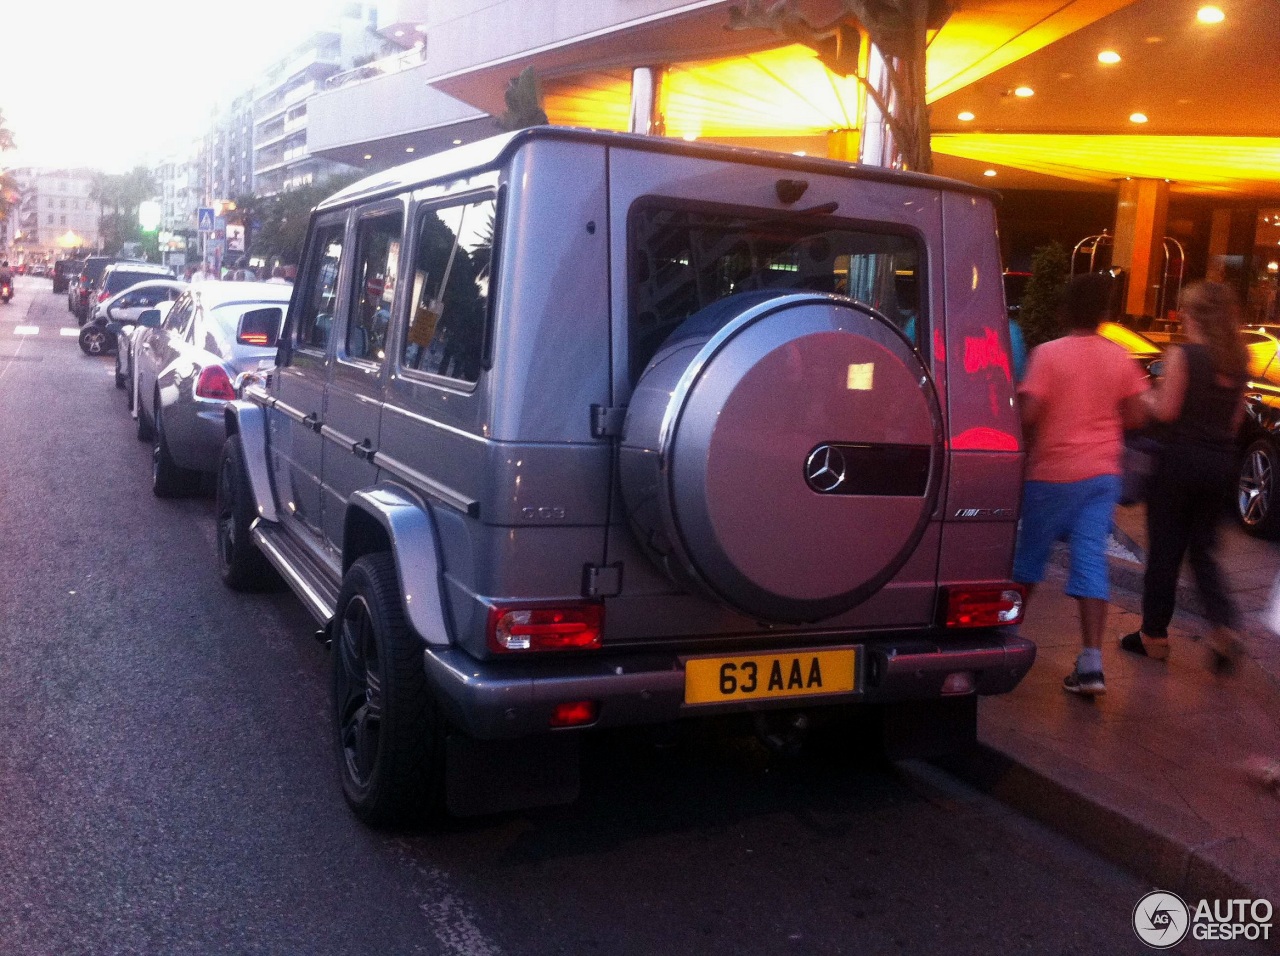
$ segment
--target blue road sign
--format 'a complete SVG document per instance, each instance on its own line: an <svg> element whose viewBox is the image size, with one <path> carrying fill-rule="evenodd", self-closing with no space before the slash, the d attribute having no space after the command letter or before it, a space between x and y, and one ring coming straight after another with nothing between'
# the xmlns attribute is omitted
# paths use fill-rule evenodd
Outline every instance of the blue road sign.
<svg viewBox="0 0 1280 956"><path fill-rule="evenodd" d="M199 207L197 213L198 231L203 232L211 232L215 231L215 217L214 210L209 207Z"/></svg>

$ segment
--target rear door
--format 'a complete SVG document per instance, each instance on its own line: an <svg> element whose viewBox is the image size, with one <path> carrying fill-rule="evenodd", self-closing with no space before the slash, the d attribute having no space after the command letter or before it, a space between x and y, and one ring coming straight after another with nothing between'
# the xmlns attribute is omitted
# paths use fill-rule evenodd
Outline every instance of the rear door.
<svg viewBox="0 0 1280 956"><path fill-rule="evenodd" d="M321 480L325 389L331 362L331 342L335 319L339 313L342 276L347 267L347 213L343 211L318 216L312 228L290 315L288 358L275 377L275 403L269 415L270 440L277 491L287 526L318 551L323 546Z"/></svg>
<svg viewBox="0 0 1280 956"><path fill-rule="evenodd" d="M183 329L189 324L195 309L194 297L190 294L185 294L168 313L159 327L147 330L135 355L137 396L140 407L148 409L154 417L154 397L158 376L173 352L172 340L176 336L180 337Z"/></svg>
<svg viewBox="0 0 1280 956"><path fill-rule="evenodd" d="M355 217L353 257L345 296L341 297L341 319L337 324L322 433L322 521L326 544L335 556L342 553L347 502L354 491L374 485L379 471L372 459L379 442L385 369L388 361L388 335L397 302L405 205L402 199L372 204L360 210Z"/></svg>
<svg viewBox="0 0 1280 956"><path fill-rule="evenodd" d="M906 337L941 389L941 368L933 341L942 322L930 291L929 250L941 248L941 209L935 192L806 171L807 190L800 210L778 200L779 169L611 149L609 179L614 407L627 408L649 361L680 324L714 302L745 292L812 292L849 296L869 306ZM757 447L758 456L744 456L736 492L716 495L711 510L734 518L758 543L737 569L753 583L785 577L823 558L814 552L836 532L837 523L815 526L813 535L793 534L774 515L789 513L787 495L802 505L822 495L806 482L821 449L893 448L924 427L908 429L894 417L885 374L861 379L868 367L849 359L846 382L829 394L818 387L834 374L820 348L809 353L789 345L761 354L760 367L776 365L791 377L751 408L761 421L785 417L786 453L762 440L768 430L722 422L711 432L723 446ZM623 594L608 601L609 628L614 639L673 637L690 633L742 633L760 625L678 585L639 547L626 509L637 506L618 497L611 516L606 563L624 567ZM927 625L934 617L941 514L934 509L910 555L887 583L857 606L821 621L814 630ZM896 499L920 496L877 491L874 495L843 494L827 503L839 511L839 537L871 542L877 538L876 523ZM787 490L753 515L747 512L748 490L761 485ZM879 411L852 422L845 413L853 398L870 400ZM945 456L940 455L939 484L945 488ZM866 338L868 354L888 354Z"/></svg>

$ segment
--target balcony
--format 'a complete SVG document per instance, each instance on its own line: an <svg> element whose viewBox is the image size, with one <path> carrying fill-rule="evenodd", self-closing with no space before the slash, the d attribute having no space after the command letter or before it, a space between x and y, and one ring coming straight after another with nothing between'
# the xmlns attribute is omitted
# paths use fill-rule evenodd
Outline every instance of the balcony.
<svg viewBox="0 0 1280 956"><path fill-rule="evenodd" d="M428 86L425 77L425 64L419 63L393 71L348 81L317 93L308 103L308 136L311 153L338 161L359 165L364 151L363 145L406 135L485 120L486 114Z"/></svg>
<svg viewBox="0 0 1280 956"><path fill-rule="evenodd" d="M424 45L405 52L397 53L358 67L335 74L327 78L324 83L324 89L336 89L340 87L390 74L398 73L422 64L426 58L425 40Z"/></svg>

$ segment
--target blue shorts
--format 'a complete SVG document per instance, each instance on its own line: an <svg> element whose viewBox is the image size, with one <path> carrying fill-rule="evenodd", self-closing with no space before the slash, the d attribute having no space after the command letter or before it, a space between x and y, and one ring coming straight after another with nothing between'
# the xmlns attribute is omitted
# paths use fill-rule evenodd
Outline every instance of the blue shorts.
<svg viewBox="0 0 1280 956"><path fill-rule="evenodd" d="M1050 552L1056 541L1069 541L1070 569L1065 594L1078 598L1109 599L1109 573L1106 546L1121 488L1120 476L1103 475L1079 481L1061 483L1028 480L1024 486L1023 505L1012 576L1018 583L1035 584L1042 580Z"/></svg>

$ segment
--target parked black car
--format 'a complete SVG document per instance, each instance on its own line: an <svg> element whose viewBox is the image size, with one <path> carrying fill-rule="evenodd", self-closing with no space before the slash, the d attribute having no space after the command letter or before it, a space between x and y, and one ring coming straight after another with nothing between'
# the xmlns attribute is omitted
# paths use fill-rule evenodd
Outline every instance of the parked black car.
<svg viewBox="0 0 1280 956"><path fill-rule="evenodd" d="M83 261L75 259L64 259L56 261L53 268L52 291L56 294L65 294L68 290L69 283L72 276L79 273L83 267Z"/></svg>
<svg viewBox="0 0 1280 956"><path fill-rule="evenodd" d="M69 309L77 318L82 326L89 316L91 299L96 285L107 265L118 261L117 257L101 256L89 256L84 261L74 290L75 294L69 296Z"/></svg>

